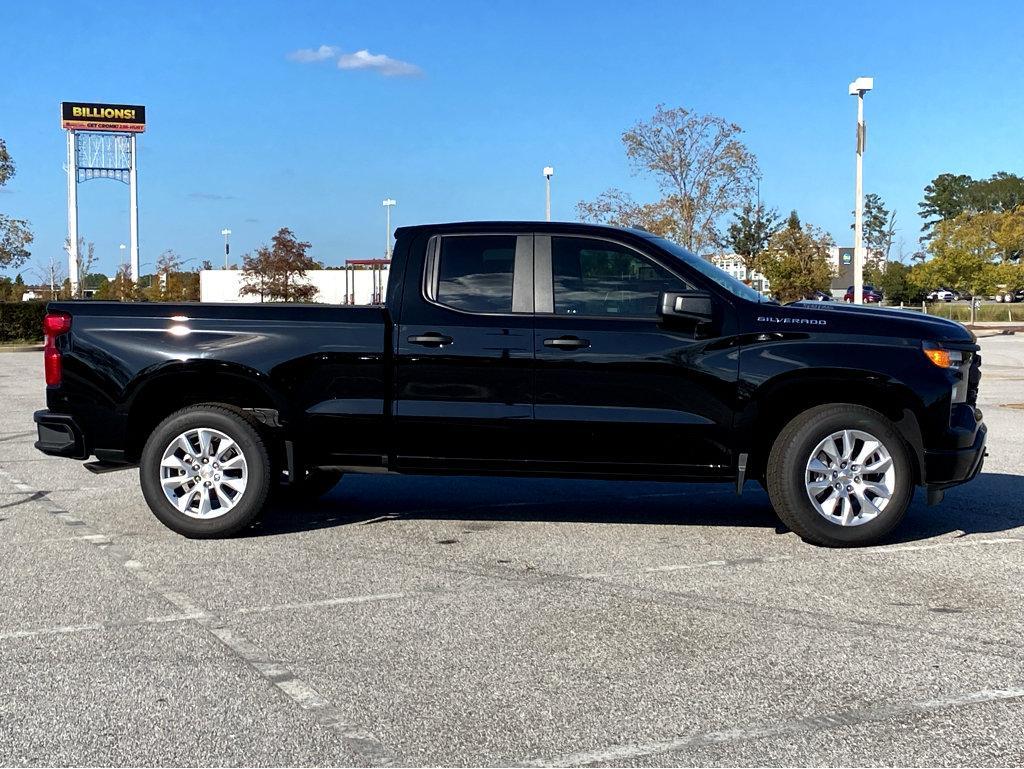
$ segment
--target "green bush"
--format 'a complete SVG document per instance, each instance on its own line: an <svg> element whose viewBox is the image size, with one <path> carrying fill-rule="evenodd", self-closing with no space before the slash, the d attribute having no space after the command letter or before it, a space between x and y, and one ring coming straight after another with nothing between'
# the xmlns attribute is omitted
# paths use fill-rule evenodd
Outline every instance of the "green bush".
<svg viewBox="0 0 1024 769"><path fill-rule="evenodd" d="M1024 304L1004 304L997 303L993 304L983 304L977 309L975 321L981 322L1002 321L1007 322L1024 322ZM936 302L928 304L928 313L940 317L963 322L970 322L970 306L962 304L950 304Z"/></svg>
<svg viewBox="0 0 1024 769"><path fill-rule="evenodd" d="M27 302L0 302L0 344L29 341L36 342L41 342L43 338L42 324L46 308L46 302L40 301L29 301Z"/></svg>

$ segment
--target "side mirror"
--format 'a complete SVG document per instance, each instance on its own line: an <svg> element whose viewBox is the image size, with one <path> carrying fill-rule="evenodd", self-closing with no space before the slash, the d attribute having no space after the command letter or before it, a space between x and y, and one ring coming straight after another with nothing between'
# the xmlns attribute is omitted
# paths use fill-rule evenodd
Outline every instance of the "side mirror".
<svg viewBox="0 0 1024 769"><path fill-rule="evenodd" d="M689 318L701 321L711 321L713 314L712 296L706 291L689 291L680 293L666 292L661 294L660 311L661 316L667 318Z"/></svg>

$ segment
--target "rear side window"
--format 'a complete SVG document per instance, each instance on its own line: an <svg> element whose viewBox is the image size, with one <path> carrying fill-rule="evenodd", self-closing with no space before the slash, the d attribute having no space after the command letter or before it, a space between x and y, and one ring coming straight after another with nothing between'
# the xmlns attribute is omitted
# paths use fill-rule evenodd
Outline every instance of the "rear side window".
<svg viewBox="0 0 1024 769"><path fill-rule="evenodd" d="M554 305L555 315L570 315L643 318L653 318L658 316L659 299L662 292L681 292L689 288L684 282L664 268L630 249L610 242L585 238L553 237L551 241Z"/></svg>
<svg viewBox="0 0 1024 769"><path fill-rule="evenodd" d="M450 236L442 238L437 273L438 277L435 298L438 303L467 312L511 312L516 242L515 235L475 235L471 236Z"/></svg>

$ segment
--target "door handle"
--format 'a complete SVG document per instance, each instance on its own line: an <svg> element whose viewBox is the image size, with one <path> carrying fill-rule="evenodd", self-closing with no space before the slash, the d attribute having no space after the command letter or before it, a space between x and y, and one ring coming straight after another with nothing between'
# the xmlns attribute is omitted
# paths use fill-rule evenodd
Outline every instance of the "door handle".
<svg viewBox="0 0 1024 769"><path fill-rule="evenodd" d="M429 347L440 347L454 343L452 337L435 332L429 332L423 335L417 335L409 336L407 340L409 343Z"/></svg>
<svg viewBox="0 0 1024 769"><path fill-rule="evenodd" d="M586 339L581 339L574 336L562 336L564 337L544 339L543 346L561 349L581 349L590 347L590 341Z"/></svg>

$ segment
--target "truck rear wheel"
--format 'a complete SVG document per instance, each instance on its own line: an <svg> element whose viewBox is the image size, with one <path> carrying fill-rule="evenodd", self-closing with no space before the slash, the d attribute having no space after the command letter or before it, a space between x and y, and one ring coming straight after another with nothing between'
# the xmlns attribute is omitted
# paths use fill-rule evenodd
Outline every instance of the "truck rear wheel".
<svg viewBox="0 0 1024 769"><path fill-rule="evenodd" d="M251 423L235 411L215 405L199 405L180 410L161 422L147 440L140 461L140 482L145 499L155 516L170 529L190 538L208 538L229 536L255 520L265 505L270 487L270 461L263 439Z"/></svg>
<svg viewBox="0 0 1024 769"><path fill-rule="evenodd" d="M779 434L770 452L767 471L767 488L771 502L781 520L803 539L814 544L833 547L869 546L882 539L900 523L912 498L914 482L905 445L892 422L874 410L856 404L831 404L810 409L795 417Z"/></svg>

